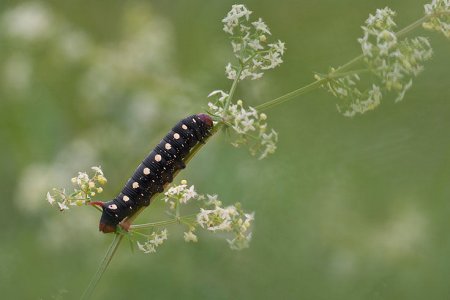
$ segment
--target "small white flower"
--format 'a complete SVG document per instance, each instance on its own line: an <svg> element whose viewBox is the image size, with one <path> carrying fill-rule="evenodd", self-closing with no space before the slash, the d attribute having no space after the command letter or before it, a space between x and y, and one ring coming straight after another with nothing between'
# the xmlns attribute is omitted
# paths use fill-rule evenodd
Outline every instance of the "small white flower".
<svg viewBox="0 0 450 300"><path fill-rule="evenodd" d="M94 166L90 168L96 172L96 173L100 175L104 175L102 170L100 166Z"/></svg>
<svg viewBox="0 0 450 300"><path fill-rule="evenodd" d="M269 48L270 46L274 51L279 53L281 56L284 55L284 51L286 50L285 43L278 40L277 43L273 44L269 44Z"/></svg>
<svg viewBox="0 0 450 300"><path fill-rule="evenodd" d="M263 22L261 18L260 17L257 21L253 22L252 23L252 24L255 28L257 31L261 31L262 32L270 35L271 34L267 25Z"/></svg>
<svg viewBox="0 0 450 300"><path fill-rule="evenodd" d="M198 240L197 236L191 231L187 231L189 232L184 232L184 240L187 242L197 242Z"/></svg>
<svg viewBox="0 0 450 300"><path fill-rule="evenodd" d="M253 125L255 121L254 119L247 119L242 121L241 120L241 124L243 127L243 131L254 131L255 129L255 127Z"/></svg>
<svg viewBox="0 0 450 300"><path fill-rule="evenodd" d="M46 197L48 202L49 202L52 206L55 201L55 199L51 196L49 192L48 191Z"/></svg>
<svg viewBox="0 0 450 300"><path fill-rule="evenodd" d="M239 53L237 52L241 51L242 47L242 44L241 43L237 43L232 41L231 43L233 50L234 53Z"/></svg>
<svg viewBox="0 0 450 300"><path fill-rule="evenodd" d="M265 48L261 45L259 40L257 39L253 39L255 40L250 40L250 43L249 41L248 46L255 50L261 50Z"/></svg>
<svg viewBox="0 0 450 300"><path fill-rule="evenodd" d="M226 73L228 79L234 80L235 79L237 75L237 71L235 70L231 64L232 63L228 63L225 69L225 73Z"/></svg>
<svg viewBox="0 0 450 300"><path fill-rule="evenodd" d="M137 240L138 249L144 252L146 251L146 249L143 244L142 244L138 241Z"/></svg>
<svg viewBox="0 0 450 300"><path fill-rule="evenodd" d="M221 90L215 90L209 94L208 95L207 97L209 98L213 96L220 95L218 99L218 101L222 102L226 99L227 99L229 95L225 92Z"/></svg>
<svg viewBox="0 0 450 300"><path fill-rule="evenodd" d="M69 210L69 208L65 203L61 202L57 202L58 205L60 210L62 211L67 210Z"/></svg>
<svg viewBox="0 0 450 300"><path fill-rule="evenodd" d="M211 195L207 194L207 200L206 204L208 205L221 206L221 202L219 201L218 200L218 196L217 194L213 195Z"/></svg>

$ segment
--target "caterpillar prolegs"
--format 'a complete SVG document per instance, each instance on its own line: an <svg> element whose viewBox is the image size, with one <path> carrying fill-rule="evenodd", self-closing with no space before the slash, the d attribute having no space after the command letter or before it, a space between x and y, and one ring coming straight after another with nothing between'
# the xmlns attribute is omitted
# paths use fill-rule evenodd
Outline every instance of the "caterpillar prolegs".
<svg viewBox="0 0 450 300"><path fill-rule="evenodd" d="M91 202L91 204L101 206L102 210L102 214L99 225L99 230L105 233L114 232L118 224L141 208L149 205L153 196L163 191L165 184L172 182L174 174L177 170L185 168L184 160L186 156L197 143L202 142L210 135L213 127L213 122L210 116L203 114L198 114L187 117L176 124L172 129L150 153L142 162L116 198L107 202Z"/></svg>

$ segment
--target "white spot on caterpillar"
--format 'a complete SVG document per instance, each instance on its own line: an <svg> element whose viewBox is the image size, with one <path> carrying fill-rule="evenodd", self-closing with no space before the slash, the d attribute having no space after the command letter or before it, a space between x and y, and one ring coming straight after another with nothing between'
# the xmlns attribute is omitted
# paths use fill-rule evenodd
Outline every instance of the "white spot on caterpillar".
<svg viewBox="0 0 450 300"><path fill-rule="evenodd" d="M117 209L117 205L113 204L112 204L108 206L109 209L116 210Z"/></svg>
<svg viewBox="0 0 450 300"><path fill-rule="evenodd" d="M148 168L144 168L143 173L144 174L146 175L150 174L150 169Z"/></svg>
<svg viewBox="0 0 450 300"><path fill-rule="evenodd" d="M177 140L181 137L180 136L178 133L174 133L173 137Z"/></svg>
<svg viewBox="0 0 450 300"><path fill-rule="evenodd" d="M122 200L126 202L130 200L130 198L129 197L125 195L125 197L124 195L122 199L124 199Z"/></svg>
<svg viewBox="0 0 450 300"><path fill-rule="evenodd" d="M133 188L135 189L139 187L139 183L138 182L134 182L132 185Z"/></svg>
<svg viewBox="0 0 450 300"><path fill-rule="evenodd" d="M192 121L195 123L196 123L196 121L193 117Z"/></svg>
<svg viewBox="0 0 450 300"><path fill-rule="evenodd" d="M165 149L168 150L169 150L173 147L168 143L165 144Z"/></svg>
<svg viewBox="0 0 450 300"><path fill-rule="evenodd" d="M182 126L182 129L187 130L188 128L184 123Z"/></svg>
<svg viewBox="0 0 450 300"><path fill-rule="evenodd" d="M159 162L159 160L160 162L162 158L161 155L157 154L156 156L155 154L155 161Z"/></svg>

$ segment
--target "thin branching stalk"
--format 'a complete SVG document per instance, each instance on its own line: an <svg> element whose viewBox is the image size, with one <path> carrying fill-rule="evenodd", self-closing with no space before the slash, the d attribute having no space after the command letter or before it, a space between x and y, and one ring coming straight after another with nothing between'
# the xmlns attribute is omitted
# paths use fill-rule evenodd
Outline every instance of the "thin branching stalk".
<svg viewBox="0 0 450 300"><path fill-rule="evenodd" d="M146 223L134 225L131 225L130 228L131 230L135 230L149 228L161 226L175 224L184 221L192 220L196 217L196 214L184 216L181 217L163 221Z"/></svg>
<svg viewBox="0 0 450 300"><path fill-rule="evenodd" d="M296 97L300 95L305 94L320 87L322 84L326 82L326 79L322 79L311 83L306 86L303 87L288 93L282 96L264 103L255 107L258 111L268 110L266 109L272 108Z"/></svg>
<svg viewBox="0 0 450 300"><path fill-rule="evenodd" d="M243 70L243 66L241 64L237 72L236 77L234 80L230 89L229 95L226 100L226 102L224 106L224 111L226 112L232 100L237 87L237 85L239 81L239 79Z"/></svg>
<svg viewBox="0 0 450 300"><path fill-rule="evenodd" d="M123 235L116 233L113 240L106 253L97 270L86 289L82 295L80 299L84 300L86 299L90 299L94 291L112 259L119 245L123 238Z"/></svg>

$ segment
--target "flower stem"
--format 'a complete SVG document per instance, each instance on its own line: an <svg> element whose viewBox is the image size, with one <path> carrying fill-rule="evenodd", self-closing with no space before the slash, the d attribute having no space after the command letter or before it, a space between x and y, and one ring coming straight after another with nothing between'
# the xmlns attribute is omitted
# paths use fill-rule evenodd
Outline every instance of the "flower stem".
<svg viewBox="0 0 450 300"><path fill-rule="evenodd" d="M192 215L182 216L177 218L156 222L146 223L142 224L132 225L131 224L130 229L140 229L156 227L165 225L169 225L177 223L181 221L188 220L195 218L196 215L194 214Z"/></svg>
<svg viewBox="0 0 450 300"><path fill-rule="evenodd" d="M290 92L282 96L264 103L255 107L258 111L266 110L267 109L272 108L296 97L300 95L305 94L320 87L326 80L327 79L322 79L317 81L316 81L296 90Z"/></svg>
<svg viewBox="0 0 450 300"><path fill-rule="evenodd" d="M228 108L232 100L241 74L243 69L243 67L241 64L237 72L236 77L234 80L229 92L229 95L224 106L224 113L228 111Z"/></svg>
<svg viewBox="0 0 450 300"><path fill-rule="evenodd" d="M431 15L426 15L421 18L410 24L402 29L396 33L396 35L398 38L403 36L407 34L411 31L422 25L424 22L431 18Z"/></svg>
<svg viewBox="0 0 450 300"><path fill-rule="evenodd" d="M88 286L82 295L80 299L84 300L85 299L90 299L95 289L107 268L113 257L120 243L123 238L123 235L116 233L112 242L107 251L96 272L90 282Z"/></svg>

